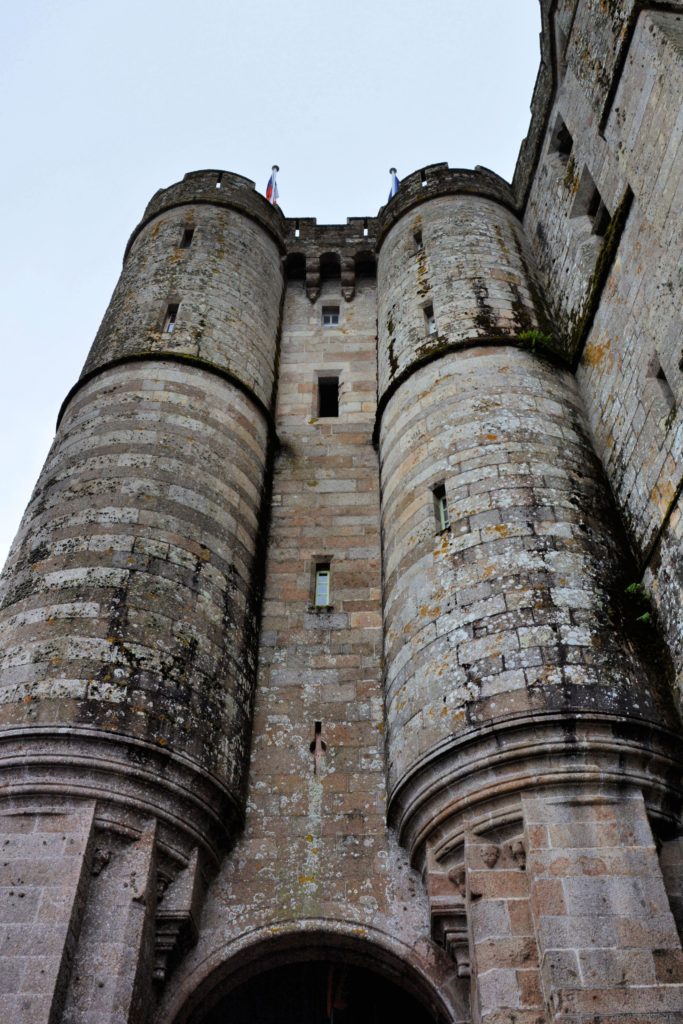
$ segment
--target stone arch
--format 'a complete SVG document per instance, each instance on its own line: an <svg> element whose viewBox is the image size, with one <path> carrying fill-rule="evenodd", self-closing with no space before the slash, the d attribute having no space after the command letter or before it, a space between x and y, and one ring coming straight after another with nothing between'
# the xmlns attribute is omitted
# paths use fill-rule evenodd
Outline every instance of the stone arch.
<svg viewBox="0 0 683 1024"><path fill-rule="evenodd" d="M410 946L381 931L352 923L317 919L285 923L257 929L217 949L194 968L162 1004L155 1018L156 1024L199 1024L221 1000L255 977L273 968L315 960L332 960L368 970L409 993L432 1015L436 1024L463 1024L470 1019L468 995L458 977L455 963L440 950L429 943L422 948Z"/></svg>

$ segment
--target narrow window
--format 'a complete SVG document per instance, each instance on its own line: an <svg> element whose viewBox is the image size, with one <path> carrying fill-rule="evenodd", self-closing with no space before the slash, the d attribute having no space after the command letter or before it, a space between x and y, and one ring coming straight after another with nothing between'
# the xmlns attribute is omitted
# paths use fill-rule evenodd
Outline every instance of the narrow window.
<svg viewBox="0 0 683 1024"><path fill-rule="evenodd" d="M318 379L318 417L339 417L339 377L322 377Z"/></svg>
<svg viewBox="0 0 683 1024"><path fill-rule="evenodd" d="M435 319L433 306L430 304L424 308L425 327L427 335L435 335L437 332L437 328Z"/></svg>
<svg viewBox="0 0 683 1024"><path fill-rule="evenodd" d="M423 238L421 229L416 229L413 234L416 253L423 249Z"/></svg>
<svg viewBox="0 0 683 1024"><path fill-rule="evenodd" d="M295 238L299 238L300 236L300 224L298 218L295 222L295 229L294 234Z"/></svg>
<svg viewBox="0 0 683 1024"><path fill-rule="evenodd" d="M562 118L558 116L553 134L550 141L550 151L558 154L563 163L567 163L573 148L573 139Z"/></svg>
<svg viewBox="0 0 683 1024"><path fill-rule="evenodd" d="M339 306L324 306L322 309L322 324L324 327L339 326L340 311Z"/></svg>
<svg viewBox="0 0 683 1024"><path fill-rule="evenodd" d="M650 362L647 373L647 377L651 381L655 391L663 401L668 415L675 409L676 405L675 396L664 371L656 355Z"/></svg>
<svg viewBox="0 0 683 1024"><path fill-rule="evenodd" d="M610 215L596 187L588 203L588 215L591 219L592 223L592 233L599 236L603 236L606 232L609 226L610 220Z"/></svg>
<svg viewBox="0 0 683 1024"><path fill-rule="evenodd" d="M421 185L422 187L426 187L427 183L427 177L426 172L424 169L420 171L421 179Z"/></svg>
<svg viewBox="0 0 683 1024"><path fill-rule="evenodd" d="M186 249L190 247L193 238L194 232L194 228L186 228L183 232L180 243L180 248Z"/></svg>
<svg viewBox="0 0 683 1024"><path fill-rule="evenodd" d="M316 607L326 607L330 605L330 563L317 563L315 570L315 588L314 603Z"/></svg>
<svg viewBox="0 0 683 1024"><path fill-rule="evenodd" d="M367 237L369 233L368 226L367 218L365 218L364 220L363 233L363 237Z"/></svg>
<svg viewBox="0 0 683 1024"><path fill-rule="evenodd" d="M220 189L222 186L222 173L219 173L216 181L215 186L216 189Z"/></svg>
<svg viewBox="0 0 683 1024"><path fill-rule="evenodd" d="M434 506L437 528L439 532L449 529L450 523L445 485L443 482L433 487Z"/></svg>
<svg viewBox="0 0 683 1024"><path fill-rule="evenodd" d="M167 311L164 319L163 328L162 327L163 333L173 333L176 323L177 316L179 308L179 304L168 304Z"/></svg>

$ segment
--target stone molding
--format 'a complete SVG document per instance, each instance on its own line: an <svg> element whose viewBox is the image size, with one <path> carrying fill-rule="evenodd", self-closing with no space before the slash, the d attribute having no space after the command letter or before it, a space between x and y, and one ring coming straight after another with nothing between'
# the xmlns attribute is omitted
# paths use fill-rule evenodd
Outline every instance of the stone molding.
<svg viewBox="0 0 683 1024"><path fill-rule="evenodd" d="M4 796L16 804L43 796L97 801L96 823L99 829L115 831L136 839L152 817L158 822L158 847L174 862L184 868L196 847L201 849L208 862L218 865L241 826L242 812L233 794L216 776L188 758L121 734L108 735L102 731L73 727L33 726L3 730L0 746L0 773Z"/></svg>
<svg viewBox="0 0 683 1024"><path fill-rule="evenodd" d="M673 820L683 801L683 753L678 735L652 722L568 710L566 714L531 715L498 722L442 744L419 762L389 797L388 819L417 869L425 871L428 854L438 862L447 858L449 853L464 842L464 830L480 813L505 825L521 815L517 809L520 793L550 786L594 783L632 785L642 791L651 816Z"/></svg>

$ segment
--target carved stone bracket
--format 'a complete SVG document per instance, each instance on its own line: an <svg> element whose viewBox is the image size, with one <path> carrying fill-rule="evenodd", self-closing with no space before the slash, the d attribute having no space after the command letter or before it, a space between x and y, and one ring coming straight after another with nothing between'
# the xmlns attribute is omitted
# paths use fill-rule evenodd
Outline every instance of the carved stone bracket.
<svg viewBox="0 0 683 1024"><path fill-rule="evenodd" d="M349 257L341 257L341 289L343 298L348 302L352 300L355 294L355 262L353 258Z"/></svg>
<svg viewBox="0 0 683 1024"><path fill-rule="evenodd" d="M306 267L305 288L307 297L312 303L316 301L320 294L321 286L321 279L320 262L319 258L309 257L306 262Z"/></svg>
<svg viewBox="0 0 683 1024"><path fill-rule="evenodd" d="M431 915L431 931L433 939L449 953L456 963L458 976L463 978L470 977L470 956L465 897L466 891L466 875L464 866L453 867L448 873L435 870L429 872L427 880Z"/></svg>
<svg viewBox="0 0 683 1024"><path fill-rule="evenodd" d="M195 849L186 868L168 886L162 878L160 882L155 921L155 952L154 981L161 985L166 979L172 955L195 943L198 936L198 924L202 898L202 882L198 850Z"/></svg>

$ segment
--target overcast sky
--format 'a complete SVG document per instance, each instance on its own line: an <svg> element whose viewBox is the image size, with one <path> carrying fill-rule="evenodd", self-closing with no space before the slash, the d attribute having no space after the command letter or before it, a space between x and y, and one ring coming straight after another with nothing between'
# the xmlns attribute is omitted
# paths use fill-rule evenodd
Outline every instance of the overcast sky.
<svg viewBox="0 0 683 1024"><path fill-rule="evenodd" d="M510 180L529 119L529 105L539 61L539 0L251 0L26 0L5 6L0 20L3 54L0 70L3 156L0 165L4 244L0 248L1 313L0 438L0 560L2 564L52 439L59 405L78 375L119 274L124 245L151 195L196 168L230 169L252 178L263 191L273 162L279 164L280 205L287 216L316 216L320 222L344 222L348 216L374 215L387 197L391 164L403 175L430 163L445 161L453 167L488 166Z"/></svg>

